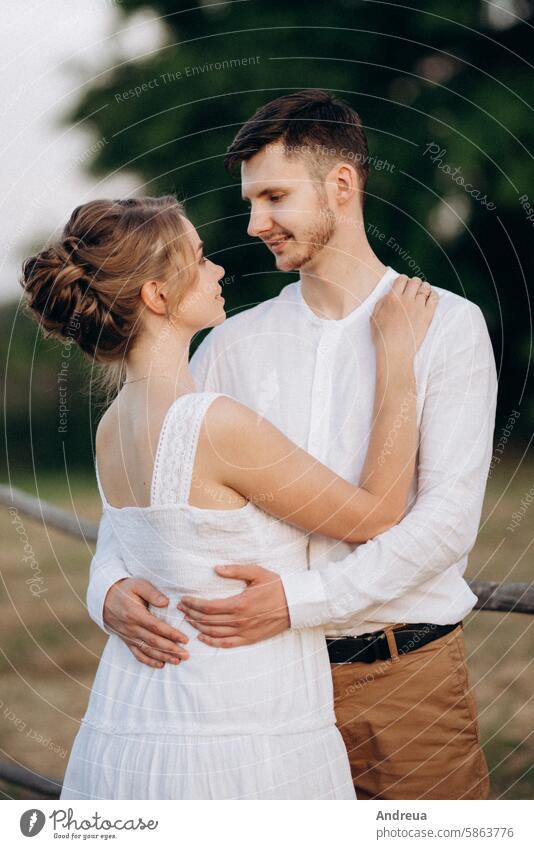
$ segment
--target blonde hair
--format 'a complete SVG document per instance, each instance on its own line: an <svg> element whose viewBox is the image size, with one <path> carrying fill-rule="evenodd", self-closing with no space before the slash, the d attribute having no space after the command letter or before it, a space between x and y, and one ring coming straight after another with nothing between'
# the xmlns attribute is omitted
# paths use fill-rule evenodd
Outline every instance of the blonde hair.
<svg viewBox="0 0 534 849"><path fill-rule="evenodd" d="M177 301L192 280L195 268L193 247L187 235L184 208L173 195L115 200L95 200L77 207L72 213L59 238L49 243L42 251L23 260L21 282L29 309L45 334L73 340L90 359L115 366L112 378L119 384L127 351L134 345L140 329L141 301L140 290L145 280L169 279L170 274L181 279L182 285L177 287Z"/></svg>

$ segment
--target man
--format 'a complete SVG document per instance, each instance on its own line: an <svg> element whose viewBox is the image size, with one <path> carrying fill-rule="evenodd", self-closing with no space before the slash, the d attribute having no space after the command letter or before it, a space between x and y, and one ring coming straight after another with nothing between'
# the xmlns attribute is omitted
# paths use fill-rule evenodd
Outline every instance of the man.
<svg viewBox="0 0 534 849"><path fill-rule="evenodd" d="M332 666L337 721L348 749L357 797L387 799L486 798L489 784L486 764L480 747L476 710L468 684L461 622L476 600L463 577L469 553L476 539L491 452L496 390L495 363L485 323L478 306L440 289L440 301L433 323L416 360L420 448L409 513L399 525L359 547L312 534L309 541L310 571L282 579L259 564L216 566L221 575L247 580L248 588L239 595L215 601L183 598L179 607L210 644L225 648L268 639L287 628L324 627ZM265 416L297 443L347 479L357 481L365 457L373 407L374 353L370 329L371 309L398 275L373 253L366 236L362 207L369 167L367 142L358 114L323 91L305 91L268 102L242 127L224 160L228 170L240 163L243 197L250 205L249 235L261 238L274 254L278 270L300 270L300 280L285 287L278 297L238 314L211 332L193 357L192 365L199 390L227 392ZM113 528L104 527L91 569L88 604L92 618L106 630L122 637L138 659L149 665L173 652L188 662L181 633L160 622L146 610L147 603L163 606L169 602L147 581L136 580L114 552ZM396 435L394 428L383 450L390 450Z"/></svg>

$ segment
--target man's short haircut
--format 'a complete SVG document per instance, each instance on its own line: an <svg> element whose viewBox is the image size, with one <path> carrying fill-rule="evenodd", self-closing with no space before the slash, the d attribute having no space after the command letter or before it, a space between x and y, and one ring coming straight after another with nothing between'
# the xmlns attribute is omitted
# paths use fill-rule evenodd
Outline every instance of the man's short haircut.
<svg viewBox="0 0 534 849"><path fill-rule="evenodd" d="M359 115L352 107L325 91L317 89L309 89L280 97L260 107L255 113L241 128L229 147L224 160L225 167L229 172L238 164L251 158L269 144L282 144L287 157L302 157L306 159L310 172L315 178L322 179L340 161L345 161L353 165L358 174L363 199L369 171L369 156L367 140Z"/></svg>

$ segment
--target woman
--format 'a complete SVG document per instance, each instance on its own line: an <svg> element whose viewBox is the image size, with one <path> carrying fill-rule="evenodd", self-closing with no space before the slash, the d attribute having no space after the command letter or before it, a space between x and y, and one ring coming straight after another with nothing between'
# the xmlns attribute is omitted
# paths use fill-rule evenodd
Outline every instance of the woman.
<svg viewBox="0 0 534 849"><path fill-rule="evenodd" d="M155 582L171 599L168 609L151 611L170 622L182 594L221 597L239 592L244 582L220 578L213 569L214 562L257 562L280 573L307 569L305 530L361 543L399 522L405 510L416 450L414 356L432 320L437 298L426 283L418 288L400 277L372 314L377 357L374 425L360 487L347 483L289 440L270 423L225 394L197 392L187 362L193 334L225 320L220 283L225 270L204 258L199 237L174 197L118 201L94 201L75 209L59 241L24 262L22 283L31 309L46 331L75 338L86 355L122 371L122 387L99 423L96 440L97 477L106 521L112 525L125 560L137 575ZM347 756L335 722L330 668L323 632L317 628L289 631L252 646L220 650L203 643L194 628L174 613L181 630L190 636L189 658L179 665L154 661L153 668L141 667L118 636L110 636L99 665L87 709L68 764L61 798L284 799L355 799ZM398 430L392 451L382 448L393 426Z"/></svg>

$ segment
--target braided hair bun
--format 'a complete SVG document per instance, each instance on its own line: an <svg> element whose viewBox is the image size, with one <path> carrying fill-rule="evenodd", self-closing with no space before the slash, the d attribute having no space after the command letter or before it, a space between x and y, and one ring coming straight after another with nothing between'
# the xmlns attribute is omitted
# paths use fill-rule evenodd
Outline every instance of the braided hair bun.
<svg viewBox="0 0 534 849"><path fill-rule="evenodd" d="M110 363L122 360L135 340L140 329L139 319L142 305L139 293L144 281L151 279L164 279L172 266L186 268L190 263L190 249L187 238L183 206L172 196L119 200L96 200L76 208L64 228L60 238L23 262L21 282L29 309L45 334L74 340L86 355L101 362Z"/></svg>

